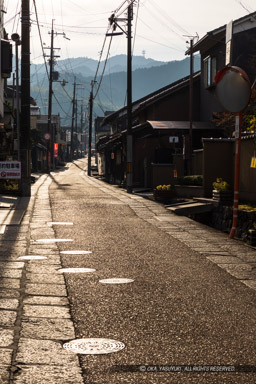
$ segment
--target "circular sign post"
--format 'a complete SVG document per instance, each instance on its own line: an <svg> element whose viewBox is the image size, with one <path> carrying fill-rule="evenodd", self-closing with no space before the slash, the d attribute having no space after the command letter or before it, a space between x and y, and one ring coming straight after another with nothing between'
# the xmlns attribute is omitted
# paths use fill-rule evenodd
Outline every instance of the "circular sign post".
<svg viewBox="0 0 256 384"><path fill-rule="evenodd" d="M239 181L240 173L240 164L241 142L242 111L247 107L251 96L251 86L250 81L246 73L241 68L234 66L227 66L219 71L215 76L216 90L216 94L219 101L225 110L238 114L239 123L238 132L236 143L235 175L234 188L233 218L232 228L229 235L230 239L234 237L237 226L238 216Z"/></svg>
<svg viewBox="0 0 256 384"><path fill-rule="evenodd" d="M44 137L44 139L48 141L49 139L50 141L51 137L50 133L45 133L43 137Z"/></svg>
<svg viewBox="0 0 256 384"><path fill-rule="evenodd" d="M233 66L227 66L219 71L215 76L216 90L216 94L218 99L220 103L224 108L226 110L230 112L237 113L242 112L247 106L249 102L251 94L251 86L250 81L247 75L241 68Z"/></svg>

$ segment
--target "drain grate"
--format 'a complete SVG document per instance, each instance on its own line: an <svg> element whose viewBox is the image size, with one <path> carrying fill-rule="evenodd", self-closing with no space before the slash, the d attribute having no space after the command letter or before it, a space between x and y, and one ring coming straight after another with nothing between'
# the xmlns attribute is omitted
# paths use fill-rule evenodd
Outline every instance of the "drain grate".
<svg viewBox="0 0 256 384"><path fill-rule="evenodd" d="M59 273L84 273L95 272L96 270L97 269L85 268L63 268L58 270Z"/></svg>
<svg viewBox="0 0 256 384"><path fill-rule="evenodd" d="M46 243L63 242L71 242L74 240L70 239L39 239L35 241L39 242Z"/></svg>
<svg viewBox="0 0 256 384"><path fill-rule="evenodd" d="M134 282L134 280L133 279L123 278L107 278L109 279L105 279L99 280L100 283L105 284L125 284Z"/></svg>
<svg viewBox="0 0 256 384"><path fill-rule="evenodd" d="M87 339L81 339L73 340L70 342L63 344L63 348L69 351L80 354L107 354L117 352L125 348L125 346L122 342L114 340L109 339L97 338L91 338Z"/></svg>
<svg viewBox="0 0 256 384"><path fill-rule="evenodd" d="M76 255L89 254L93 252L89 251L84 251L75 250L71 251L62 251L59 253L64 254L71 254Z"/></svg>
<svg viewBox="0 0 256 384"><path fill-rule="evenodd" d="M44 256L38 256L26 255L28 256L24 256L18 257L18 259L23 260L43 260L48 258Z"/></svg>

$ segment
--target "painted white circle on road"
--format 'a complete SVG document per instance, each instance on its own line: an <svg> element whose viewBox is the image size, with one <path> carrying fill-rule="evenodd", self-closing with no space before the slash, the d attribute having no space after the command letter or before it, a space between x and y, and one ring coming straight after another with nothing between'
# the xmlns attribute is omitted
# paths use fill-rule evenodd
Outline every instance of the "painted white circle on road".
<svg viewBox="0 0 256 384"><path fill-rule="evenodd" d="M72 239L39 239L35 241L39 242L46 243L63 242L71 242L74 240Z"/></svg>
<svg viewBox="0 0 256 384"><path fill-rule="evenodd" d="M90 355L99 354L107 354L117 352L125 348L125 346L122 342L114 340L109 339L97 338L91 338L87 339L81 339L73 340L63 345L63 348L69 351L80 354L92 354Z"/></svg>
<svg viewBox="0 0 256 384"><path fill-rule="evenodd" d="M73 225L73 222L47 222L47 223L49 226L54 225Z"/></svg>
<svg viewBox="0 0 256 384"><path fill-rule="evenodd" d="M85 268L63 268L58 270L59 273L84 273L95 272L96 270L97 269Z"/></svg>
<svg viewBox="0 0 256 384"><path fill-rule="evenodd" d="M105 284L125 284L134 282L134 280L133 279L123 278L107 278L109 279L105 279L99 280L100 283Z"/></svg>
<svg viewBox="0 0 256 384"><path fill-rule="evenodd" d="M40 260L47 259L47 257L43 256L38 256L26 255L28 256L24 256L18 257L18 259L23 260Z"/></svg>
<svg viewBox="0 0 256 384"><path fill-rule="evenodd" d="M84 251L75 250L71 251L62 251L59 253L64 254L71 254L76 255L89 254L93 252L89 251Z"/></svg>

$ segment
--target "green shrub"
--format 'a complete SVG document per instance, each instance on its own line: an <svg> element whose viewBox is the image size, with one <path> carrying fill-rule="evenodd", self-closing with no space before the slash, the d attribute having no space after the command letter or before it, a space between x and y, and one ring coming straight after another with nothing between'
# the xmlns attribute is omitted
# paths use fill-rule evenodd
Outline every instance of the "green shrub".
<svg viewBox="0 0 256 384"><path fill-rule="evenodd" d="M225 181L222 180L222 178L217 178L215 182L213 182L213 185L212 183L214 189L218 191L229 191L230 189L230 188L229 184Z"/></svg>
<svg viewBox="0 0 256 384"><path fill-rule="evenodd" d="M170 191L171 189L171 185L170 184L168 185L160 185L156 186L156 189L159 191L165 191L163 190L167 191L166 190Z"/></svg>
<svg viewBox="0 0 256 384"><path fill-rule="evenodd" d="M203 176L201 175L190 175L192 176L188 176L178 177L177 180L177 184L183 185L198 186L202 186L203 184Z"/></svg>
<svg viewBox="0 0 256 384"><path fill-rule="evenodd" d="M0 193L14 192L18 192L19 186L19 185L18 181L14 180L14 181L5 180L1 180L0 183Z"/></svg>
<svg viewBox="0 0 256 384"><path fill-rule="evenodd" d="M247 211L256 212L256 205L255 205L248 203L249 204L244 203L243 204L239 204L238 206L238 210L243 210ZM256 226L256 223L255 224Z"/></svg>

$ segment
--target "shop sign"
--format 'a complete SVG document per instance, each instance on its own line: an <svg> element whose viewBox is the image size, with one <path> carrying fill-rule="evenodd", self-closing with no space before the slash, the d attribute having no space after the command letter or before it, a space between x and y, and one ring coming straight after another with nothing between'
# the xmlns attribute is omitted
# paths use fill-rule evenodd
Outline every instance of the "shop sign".
<svg viewBox="0 0 256 384"><path fill-rule="evenodd" d="M54 158L57 158L58 156L58 143L54 143Z"/></svg>
<svg viewBox="0 0 256 384"><path fill-rule="evenodd" d="M249 167L253 168L256 168L256 157L252 157L251 160L251 166Z"/></svg>
<svg viewBox="0 0 256 384"><path fill-rule="evenodd" d="M21 179L21 162L17 161L0 161L0 179Z"/></svg>

